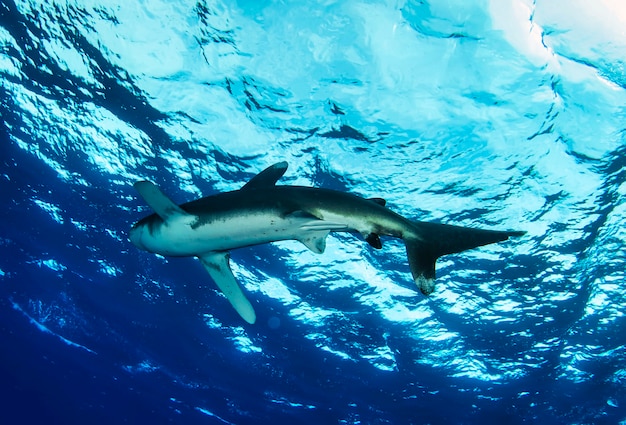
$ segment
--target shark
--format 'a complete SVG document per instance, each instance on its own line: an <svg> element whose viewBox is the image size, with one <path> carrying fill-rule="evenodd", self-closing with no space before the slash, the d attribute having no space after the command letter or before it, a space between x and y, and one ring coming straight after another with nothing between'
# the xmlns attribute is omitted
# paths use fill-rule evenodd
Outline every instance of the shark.
<svg viewBox="0 0 626 425"><path fill-rule="evenodd" d="M425 295L431 294L435 287L435 263L439 257L506 240L510 237L522 236L525 232L489 230L410 220L388 208L383 198L364 198L350 193L322 188L276 184L287 170L288 162L279 162L260 172L238 190L215 194L179 205L175 203L150 181L139 181L134 184L135 189L154 212L135 223L129 231L129 240L139 249L164 256L183 257L197 257L218 287L244 321L253 324L256 320L256 312L230 269L230 250L284 240L296 240L315 253L324 253L327 236L332 232L350 232L358 234L373 248L382 249L382 237L398 238L404 241L410 272L417 287Z"/></svg>

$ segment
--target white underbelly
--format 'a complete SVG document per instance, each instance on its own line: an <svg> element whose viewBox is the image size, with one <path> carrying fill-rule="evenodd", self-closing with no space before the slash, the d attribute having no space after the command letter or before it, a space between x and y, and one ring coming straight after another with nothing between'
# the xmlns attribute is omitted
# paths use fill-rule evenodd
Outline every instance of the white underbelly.
<svg viewBox="0 0 626 425"><path fill-rule="evenodd" d="M225 251L233 249L276 241L295 239L301 239L306 231L302 229L303 222L302 218L284 218L262 215L252 215L247 217L220 221L200 226L195 228L186 223L170 223L162 226L144 241L146 248L153 252L168 256L192 256L214 251Z"/></svg>

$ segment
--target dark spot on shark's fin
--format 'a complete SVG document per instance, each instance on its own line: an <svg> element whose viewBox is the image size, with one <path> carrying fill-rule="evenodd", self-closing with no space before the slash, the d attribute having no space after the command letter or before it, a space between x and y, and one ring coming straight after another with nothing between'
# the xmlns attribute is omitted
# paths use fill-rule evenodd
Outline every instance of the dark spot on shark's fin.
<svg viewBox="0 0 626 425"><path fill-rule="evenodd" d="M365 240L373 247L377 249L381 249L382 247L382 243L378 234L374 233L370 233L366 236Z"/></svg>
<svg viewBox="0 0 626 425"><path fill-rule="evenodd" d="M246 190L258 188L269 187L274 186L279 179L283 176L287 169L288 165L289 164L285 161L274 164L262 171L245 184L240 190Z"/></svg>
<svg viewBox="0 0 626 425"><path fill-rule="evenodd" d="M326 238L330 232L327 230L321 230L319 231L309 231L303 236L298 239L301 242L310 250L315 253L321 254L325 251L326 243Z"/></svg>
<svg viewBox="0 0 626 425"><path fill-rule="evenodd" d="M368 200L382 206L386 206L386 200L382 198L369 198Z"/></svg>
<svg viewBox="0 0 626 425"><path fill-rule="evenodd" d="M256 319L256 315L252 306L242 291L230 269L228 252L213 252L198 257L206 270L214 280L216 284L240 316L247 322L251 324L255 323Z"/></svg>

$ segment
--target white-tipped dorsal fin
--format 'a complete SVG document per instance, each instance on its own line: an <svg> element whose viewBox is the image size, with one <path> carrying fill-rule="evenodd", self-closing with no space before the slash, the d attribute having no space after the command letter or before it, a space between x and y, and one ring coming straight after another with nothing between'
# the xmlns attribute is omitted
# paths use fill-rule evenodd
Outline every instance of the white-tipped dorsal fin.
<svg viewBox="0 0 626 425"><path fill-rule="evenodd" d="M256 319L255 311L238 284L233 275L229 265L229 254L226 252L212 252L198 256L206 270L210 275L216 284L240 316L247 322L251 324L255 323Z"/></svg>
<svg viewBox="0 0 626 425"><path fill-rule="evenodd" d="M134 184L135 188L151 208L166 222L176 216L190 216L188 214L166 196L154 183L147 181L139 181Z"/></svg>
<svg viewBox="0 0 626 425"><path fill-rule="evenodd" d="M289 164L285 161L274 164L262 171L254 177L247 183L243 186L241 190L245 190L258 188L269 187L274 186L279 179L283 176L287 169L288 165Z"/></svg>

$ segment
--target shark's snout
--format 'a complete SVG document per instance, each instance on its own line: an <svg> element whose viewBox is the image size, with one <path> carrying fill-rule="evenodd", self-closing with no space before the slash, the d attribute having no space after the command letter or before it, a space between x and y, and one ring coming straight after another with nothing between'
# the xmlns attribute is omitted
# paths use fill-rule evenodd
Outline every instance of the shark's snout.
<svg viewBox="0 0 626 425"><path fill-rule="evenodd" d="M145 250L145 246L143 245L142 240L143 227L137 223L130 229L129 234L129 239L136 247L140 249Z"/></svg>

